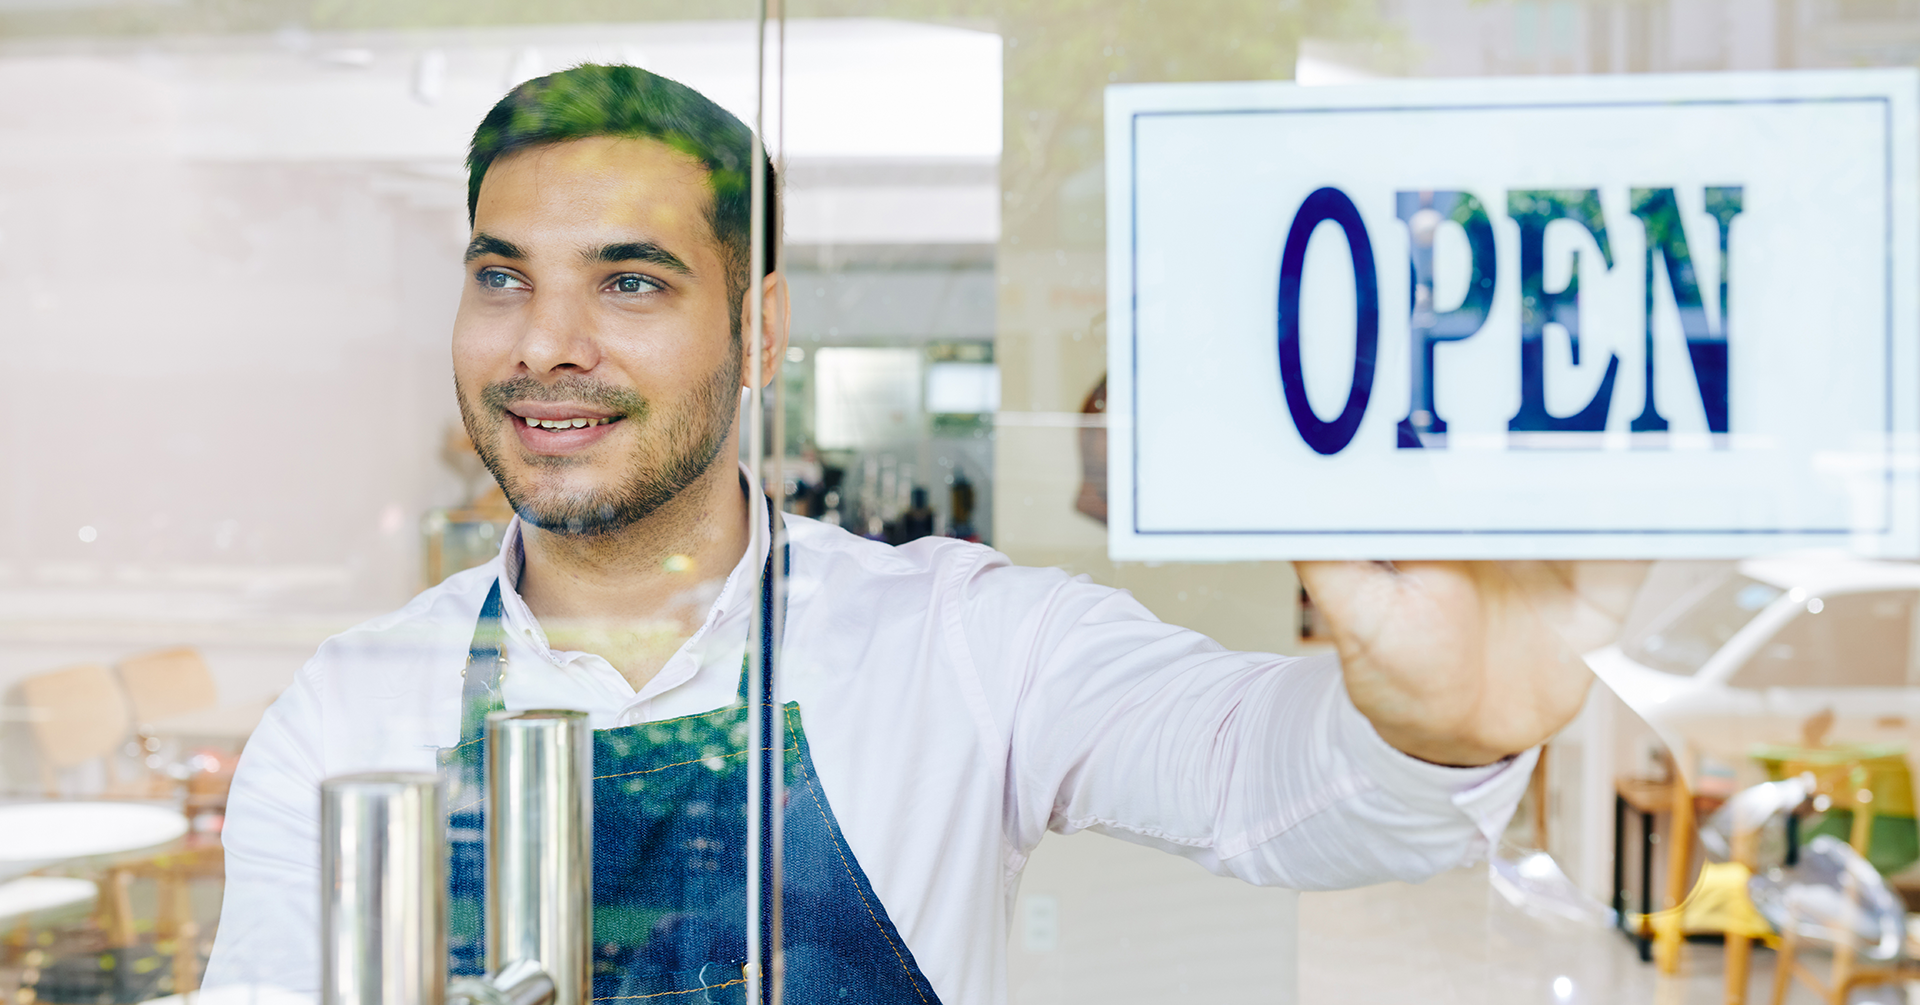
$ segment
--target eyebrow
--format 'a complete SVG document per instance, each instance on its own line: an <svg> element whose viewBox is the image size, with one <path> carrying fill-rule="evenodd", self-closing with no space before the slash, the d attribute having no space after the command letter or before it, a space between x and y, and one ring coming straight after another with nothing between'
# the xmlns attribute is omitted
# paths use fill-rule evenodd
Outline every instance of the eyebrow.
<svg viewBox="0 0 1920 1005"><path fill-rule="evenodd" d="M643 241L607 244L596 248L586 249L583 253L588 260L606 263L637 262L649 263L688 277L694 276L693 270L678 257L669 251L653 243Z"/></svg>
<svg viewBox="0 0 1920 1005"><path fill-rule="evenodd" d="M687 277L694 276L693 270L676 255L651 242L640 241L608 244L583 250L583 256L589 261L608 263L641 262L653 264ZM529 256L526 251L512 242L481 232L468 245L464 258L465 263L480 257L491 255L515 261L525 261Z"/></svg>
<svg viewBox="0 0 1920 1005"><path fill-rule="evenodd" d="M514 243L483 233L476 235L467 248L463 261L470 262L477 258L488 255L494 255L511 260L524 261L528 256L524 250Z"/></svg>

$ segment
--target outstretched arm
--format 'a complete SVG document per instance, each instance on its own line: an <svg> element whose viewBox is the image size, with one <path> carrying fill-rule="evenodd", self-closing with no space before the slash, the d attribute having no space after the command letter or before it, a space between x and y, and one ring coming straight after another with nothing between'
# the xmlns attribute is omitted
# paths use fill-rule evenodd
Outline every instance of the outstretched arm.
<svg viewBox="0 0 1920 1005"><path fill-rule="evenodd" d="M1354 675L1331 655L1307 659L1229 651L1199 634L1160 622L1126 593L1049 570L1017 568L995 554L965 575L963 608L948 641L979 680L1007 747L1006 825L1012 861L1021 860L1047 831L1094 829L1184 855L1213 870L1260 884L1319 890L1425 877L1482 855L1499 836L1527 784L1533 755L1524 752L1579 706L1589 683L1584 671L1556 673L1545 711L1530 726L1477 741L1465 757L1455 749L1415 744L1424 760L1391 743L1347 694ZM1389 663L1362 652L1361 669L1376 717L1385 696L1418 728L1422 696L1447 698L1446 686L1391 689L1379 683L1427 671ZM1363 568L1340 584L1377 589L1376 572ZM1381 620L1368 638L1399 644L1395 626ZM1444 604L1429 616L1454 631ZM1495 702L1467 702L1498 719ZM1459 644L1442 638L1423 643L1436 648Z"/></svg>

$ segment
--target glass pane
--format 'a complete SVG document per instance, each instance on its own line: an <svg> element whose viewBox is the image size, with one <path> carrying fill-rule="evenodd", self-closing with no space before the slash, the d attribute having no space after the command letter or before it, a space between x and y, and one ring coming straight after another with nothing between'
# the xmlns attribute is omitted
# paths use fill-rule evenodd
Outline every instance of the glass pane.
<svg viewBox="0 0 1920 1005"><path fill-rule="evenodd" d="M760 6L739 1L544 5L54 2L0 3L0 75L20 97L0 113L0 334L17 369L0 573L7 674L0 816L0 992L20 1001L141 1003L205 983L319 990L319 783L347 772L447 770L451 970L486 972L480 712L580 708L595 726L594 999L746 1000L749 722L741 696L755 619L781 612L782 773L788 1000L1108 1000L1696 1002L1766 994L1778 972L1795 1005L1842 972L1870 978L1853 1001L1893 1001L1916 890L1914 564L1755 544L1642 568L1648 554L1600 542L1567 567L1395 565L1395 575L1476 586L1556 577L1617 601L1574 614L1539 604L1476 640L1426 621L1420 651L1524 648L1528 616L1560 626L1508 689L1539 687L1583 658L1599 683L1570 688L1518 759L1443 782L1356 677L1355 612L1414 622L1400 605L1344 601L1312 567L1247 551L1115 559L1132 491L1130 381L1108 350L1135 333L1113 304L1125 197L1103 107L1114 86L1275 82L1331 106L1385 80L1502 87L1592 76L1649 88L1811 88L1818 74L1727 75L1912 65L1920 10L1905 2L1659 0L1314 0L1306 3L802 2L758 39ZM1244 239L1255 358L1187 413L1259 399L1272 414L1171 448L1191 476L1167 497L1285 515L1410 498L1438 514L1517 506L1546 522L1553 491L1616 492L1598 462L1664 451L1675 482L1793 433L1753 436L1752 374L1836 415L1878 411L1824 376L1857 315L1881 302L1910 329L1910 276L1867 299L1798 283L1806 251L1767 237L1767 213L1831 216L1883 159L1846 158L1802 202L1725 175L1698 137L1655 129L1568 171L1549 155L1573 127L1445 137L1412 164L1463 157L1506 173L1500 189L1430 177L1359 196L1379 288L1361 296L1353 234L1308 227L1296 271L1304 410L1283 401L1284 217L1265 217L1245 172L1327 166L1301 193L1400 168L1385 132L1350 146L1301 140L1264 159L1236 143L1184 153L1178 182L1222 236L1173 259L1199 291L1162 373L1218 364L1210 253ZM729 332L752 284L713 225L753 169L700 163L697 138L531 143L553 171L512 191L581 196L541 218L471 207L466 155L484 115L512 88L582 63L632 66L691 87L726 111L703 124L733 137L763 97L779 207L764 414L734 418ZM1261 437L1344 413L1334 387L1377 364L1374 412L1415 451L1508 451L1529 350L1550 380L1533 419L1577 422L1591 401L1614 401L1584 441L1524 442L1537 474L1512 493L1476 477L1364 481L1331 459L1276 482ZM1660 484L1633 505L1748 520L1818 496L1850 514L1823 544L1854 547L1902 470L1877 431L1704 500ZM758 497L734 489L757 477L791 516L792 590L759 601ZM1617 186L1574 200L1621 156L1671 152L1671 202ZM1744 332L1805 315L1796 364L1748 352ZM1911 346L1861 363L1910 404ZM1472 359L1507 379L1498 395L1455 396ZM1377 354L1341 341L1370 309L1384 318ZM1853 247L1821 250L1864 276L1892 259ZM479 289L524 299L475 329ZM648 184L593 203L589 177ZM1827 146L1790 131L1764 160ZM699 318L635 302L669 289ZM1416 326L1435 362L1409 382Z"/></svg>
<svg viewBox="0 0 1920 1005"><path fill-rule="evenodd" d="M1910 682L1911 611L1918 593L1912 591L1878 591L1863 593L1837 593L1809 599L1801 610L1789 610L1792 616L1732 678L1732 685L1748 688L1903 688Z"/></svg>
<svg viewBox="0 0 1920 1005"><path fill-rule="evenodd" d="M1690 674L1700 669L1718 650L1783 592L1783 588L1729 572L1723 579L1702 584L1697 596L1683 599L1657 623L1649 627L1643 636L1624 639L1623 647L1634 659L1668 673Z"/></svg>
<svg viewBox="0 0 1920 1005"><path fill-rule="evenodd" d="M0 74L21 98L0 116L8 153L0 159L0 255L9 264L2 341L14 355L19 414L48 414L90 401L60 438L10 438L0 449L10 471L0 555L7 661L0 911L13 934L0 958L0 993L20 1002L142 1002L211 983L283 986L310 999L318 992L320 778L374 769L432 770L432 750L460 734L459 679L490 572L497 571L515 511L475 451L450 382L450 335L468 276L468 147L485 113L515 85L585 62L636 63L696 86L736 114L751 116L757 62L753 3L571 4L513 11L481 4L107 3L10 5L0 13ZM372 619L421 627L402 607L427 588L459 610L420 672L399 669L422 635L373 644L344 659L332 638ZM613 676L606 693L504 689L508 706L591 706L606 720L636 696L608 665L581 671ZM533 620L550 638L508 654L530 682L538 654L592 650L545 608ZM451 938L455 966L484 967L477 903L455 900ZM739 874L740 846L677 849L673 868ZM451 830L456 872L478 870L479 831L463 818ZM708 606L731 567L681 577ZM740 672L735 652L711 706L727 706ZM703 765L715 736L676 738ZM602 962L610 974L634 968L615 952ZM348 738L320 723L369 725Z"/></svg>
<svg viewBox="0 0 1920 1005"><path fill-rule="evenodd" d="M1744 561L1665 562L1619 577L1637 597L1616 631L1576 643L1603 681L1549 741L1483 859L1410 870L1424 882L1384 881L1237 883L1256 867L1210 857L1211 831L1172 840L1056 807L1045 839L1016 841L1022 872L1007 929L1008 996L1017 1002L1083 997L1122 1001L1228 995L1276 1001L1721 1001L1733 979L1765 994L1779 958L1779 889L1831 890L1842 853L1808 851L1822 835L1846 841L1862 787L1845 789L1853 767L1865 763L1889 838L1872 831L1886 877L1903 868L1906 799L1889 758L1905 758L1910 614L1847 613L1842 597L1905 595L1896 565L1874 565L1859 586L1831 586L1846 559L1774 555L1762 544ZM1102 104L1113 84L1287 80L1317 88L1405 78L1746 71L1905 62L1862 45L1843 19L1863 17L1890 33L1910 32L1913 12L1777 4L1738 9L1704 3L1543 2L1133 6L1096 10L1056 2L967 8L968 22L909 3L795 9L801 19L858 13L997 35L1003 143L996 146L990 354L999 395L974 426L990 449L990 474L978 477L985 540L1019 566L1057 568L1126 591L1157 619L1197 631L1231 651L1332 658L1343 610L1308 591L1287 562L1113 560L1108 462L1109 340L1134 333L1110 327L1108 296L1119 256L1109 224L1130 211L1109 188L1124 139L1107 133ZM1409 235L1410 312L1469 300L1474 233L1427 192L1430 225L1404 214L1405 231L1373 232L1385 313L1403 234ZM1610 350L1631 361L1642 336L1637 285L1632 295L1588 292L1579 329L1547 327L1552 364L1583 375L1545 402L1549 415L1572 415L1593 395ZM928 253L845 239L865 217L833 206L819 232L788 226L789 266L853 272L860 258L922 263ZM1304 267L1302 324L1350 331L1357 311L1335 243L1315 242ZM1235 211L1241 165L1181 176L1186 189L1215 198L1223 231L1264 233L1276 263L1287 234L1250 197ZM830 332L808 373L814 440L789 449L837 461ZM1281 510L1366 494L1328 467L1242 507ZM1604 205L1611 276L1638 279L1642 229L1621 194ZM1263 430L1249 426L1215 442L1177 441L1195 467L1259 466ZM1342 403L1313 392L1345 380L1354 357L1308 351L1308 403L1324 422ZM923 355L918 405L933 415L961 381ZM1195 312L1189 345L1154 364L1175 369L1212 350L1216 315ZM1538 171L1520 137L1488 137L1484 153L1518 176ZM1798 685L1754 674L1779 644L1804 654ZM1336 176L1366 176L1372 155L1358 142L1351 151L1315 149ZM1604 449L1627 450L1638 385L1620 394ZM892 510L906 511L901 452L873 463L847 457L848 471L896 472ZM1502 284L1519 273L1508 222L1494 222ZM901 227L943 218L930 190L901 208ZM1431 501L1474 506L1487 494L1465 477ZM1830 941L1797 949L1812 973L1831 974ZM809 198L804 160L796 155L787 180L793 205ZM1714 816L1742 792L1746 808L1773 799L1759 819ZM1817 783L1788 803L1796 770L1818 761ZM1147 801L1151 779L1114 774L1110 783ZM1280 379L1267 363L1244 387L1277 395ZM1350 853L1389 855L1392 840L1374 832ZM1631 560L1647 556L1599 544L1581 557ZM1561 263L1548 265L1546 287L1574 286ZM844 318L892 307L848 298ZM1272 310L1266 271L1247 300ZM799 76L788 76L795 117L805 105ZM1229 141L1189 160L1240 156ZM1881 709L1847 703L1847 691L1871 692ZM912 340L882 336L860 346L899 349ZM1105 780L1112 766L1091 761L1080 777ZM1470 411L1446 393L1441 377L1440 412ZM1650 325L1680 331L1662 303ZM1716 498L1727 513L1765 504ZM864 529L881 536L894 521L884 513ZM1748 245L1746 265L1769 258L1768 247ZM1709 214L1687 203L1687 233ZM1790 980L1786 1001L1815 1000ZM1171 740L1158 767L1180 763ZM1775 886L1747 891L1755 871ZM1608 280L1580 272L1583 291Z"/></svg>

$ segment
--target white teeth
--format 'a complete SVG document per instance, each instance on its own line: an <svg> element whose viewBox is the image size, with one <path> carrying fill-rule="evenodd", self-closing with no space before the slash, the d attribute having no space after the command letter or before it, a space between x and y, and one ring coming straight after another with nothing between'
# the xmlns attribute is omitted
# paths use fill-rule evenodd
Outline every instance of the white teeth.
<svg viewBox="0 0 1920 1005"><path fill-rule="evenodd" d="M528 417L522 417L526 424L530 427L558 430L602 425L612 421L612 418L577 418L550 420L545 420Z"/></svg>

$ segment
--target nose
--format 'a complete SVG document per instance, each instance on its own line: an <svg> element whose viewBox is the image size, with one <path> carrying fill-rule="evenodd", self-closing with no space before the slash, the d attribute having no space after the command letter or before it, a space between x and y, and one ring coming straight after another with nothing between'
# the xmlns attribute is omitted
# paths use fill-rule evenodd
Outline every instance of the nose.
<svg viewBox="0 0 1920 1005"><path fill-rule="evenodd" d="M549 289L535 292L526 315L526 325L516 347L516 363L535 377L544 377L557 371L588 372L597 365L601 355L592 312L576 298Z"/></svg>

